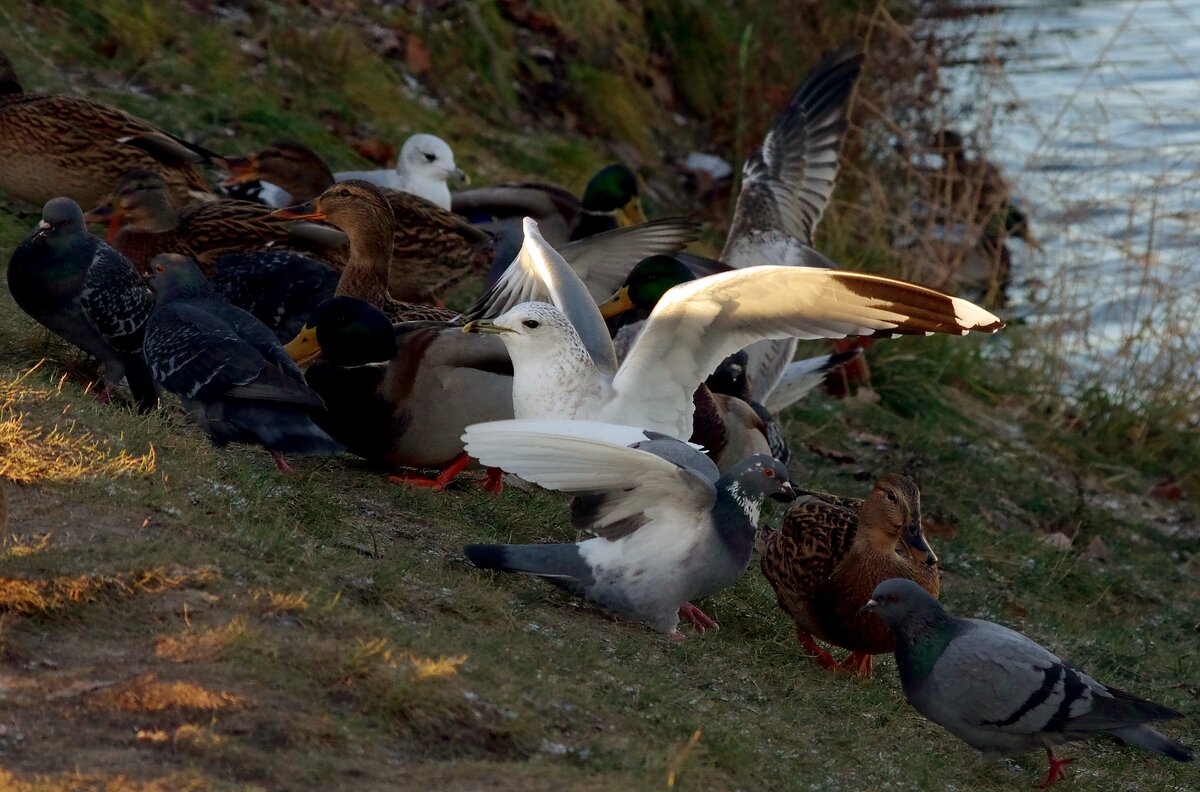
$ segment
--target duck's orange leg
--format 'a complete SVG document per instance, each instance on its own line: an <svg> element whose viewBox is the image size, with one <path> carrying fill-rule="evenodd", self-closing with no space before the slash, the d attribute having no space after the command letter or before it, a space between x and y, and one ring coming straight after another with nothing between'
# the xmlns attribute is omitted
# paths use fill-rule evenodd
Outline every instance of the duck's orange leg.
<svg viewBox="0 0 1200 792"><path fill-rule="evenodd" d="M861 652L852 652L837 666L844 670L849 671L860 678L867 679L872 677L873 671L873 655Z"/></svg>
<svg viewBox="0 0 1200 792"><path fill-rule="evenodd" d="M444 490L469 464L471 458L466 452L462 452L444 469L433 479L418 473L407 471L397 474L389 475L388 480L394 483L406 484L438 491Z"/></svg>
<svg viewBox="0 0 1200 792"><path fill-rule="evenodd" d="M489 466L486 470L486 475L480 481L484 490L492 494L497 495L501 494L503 490L503 471L499 468Z"/></svg>
<svg viewBox="0 0 1200 792"><path fill-rule="evenodd" d="M796 636L799 642L806 652L817 660L821 666L832 670L837 668L837 663L829 652L818 645L812 635L798 626L796 627Z"/></svg>

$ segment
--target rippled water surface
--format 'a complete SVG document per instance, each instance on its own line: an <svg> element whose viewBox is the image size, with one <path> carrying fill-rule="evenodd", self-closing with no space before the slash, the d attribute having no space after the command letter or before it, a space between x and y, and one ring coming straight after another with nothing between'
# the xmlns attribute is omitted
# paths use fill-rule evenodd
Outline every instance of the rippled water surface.
<svg viewBox="0 0 1200 792"><path fill-rule="evenodd" d="M951 32L966 25L975 31L970 48L976 57L1003 61L999 69L957 68L952 78L956 96L963 101L981 91L1011 109L996 116L991 129L991 156L1013 179L1018 197L1031 209L1035 233L1046 249L1031 255L1014 243L1016 280L1030 282L1015 292L1041 320L1061 322L1071 357L1081 369L1117 372L1132 359L1158 370L1197 371L1200 289L1200 2L1088 0L1084 2L1040 2L1021 0L994 16L944 23ZM978 113L997 102L981 102Z"/></svg>

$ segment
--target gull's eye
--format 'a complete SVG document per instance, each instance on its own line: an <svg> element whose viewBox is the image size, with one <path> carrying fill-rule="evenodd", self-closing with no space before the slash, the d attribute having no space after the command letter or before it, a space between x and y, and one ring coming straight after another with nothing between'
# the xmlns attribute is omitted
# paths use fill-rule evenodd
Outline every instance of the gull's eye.
<svg viewBox="0 0 1200 792"><path fill-rule="evenodd" d="M423 155L427 163L433 163L436 159L436 155L431 153L424 153Z"/></svg>
<svg viewBox="0 0 1200 792"><path fill-rule="evenodd" d="M531 319L527 319L522 322L523 326L529 329L536 329L540 326L540 322L536 320Z"/></svg>

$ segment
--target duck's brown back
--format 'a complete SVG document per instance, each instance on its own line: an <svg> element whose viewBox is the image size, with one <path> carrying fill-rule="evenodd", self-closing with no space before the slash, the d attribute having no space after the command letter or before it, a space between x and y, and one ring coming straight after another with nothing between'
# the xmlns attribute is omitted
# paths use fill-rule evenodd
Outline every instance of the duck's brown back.
<svg viewBox="0 0 1200 792"><path fill-rule="evenodd" d="M414 302L431 302L437 300L461 281L474 275L485 276L491 264L493 253L491 236L459 216L415 195L394 190L382 190L397 220L388 285L391 295L399 300Z"/></svg>
<svg viewBox="0 0 1200 792"><path fill-rule="evenodd" d="M118 142L118 138L156 133L154 127L121 110L80 97L14 94L0 98L0 188L12 196L39 206L56 196L69 196L86 209L104 202L123 174L133 170L153 170L161 173L169 191L179 201L186 200L191 192L208 192L211 188L199 172L187 165L168 166L155 160L141 149Z"/></svg>
<svg viewBox="0 0 1200 792"><path fill-rule="evenodd" d="M761 567L764 575L775 590L780 607L802 628L820 638L827 640L814 608L815 601L831 575L852 547L858 519L857 511L817 496L804 496L789 509L778 531L767 534L760 543Z"/></svg>

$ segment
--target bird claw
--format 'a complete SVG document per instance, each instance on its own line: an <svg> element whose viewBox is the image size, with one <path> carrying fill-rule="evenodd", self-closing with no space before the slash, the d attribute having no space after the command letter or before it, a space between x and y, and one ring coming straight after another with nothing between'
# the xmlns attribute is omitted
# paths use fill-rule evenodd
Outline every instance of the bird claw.
<svg viewBox="0 0 1200 792"><path fill-rule="evenodd" d="M1051 747L1047 747L1046 749L1050 767L1046 777L1040 784L1035 785L1035 788L1044 789L1048 788L1055 784L1059 779L1067 777L1066 766L1072 763L1074 759L1060 759L1056 757Z"/></svg>
<svg viewBox="0 0 1200 792"><path fill-rule="evenodd" d="M389 482L430 489L436 492L441 492L458 477L458 476L470 463L470 456L463 452L456 457L453 461L433 479L418 473L407 471L387 476Z"/></svg>
<svg viewBox="0 0 1200 792"><path fill-rule="evenodd" d="M485 476L479 480L484 490L494 495L498 495L502 493L504 487L503 472L500 468L489 467Z"/></svg>
<svg viewBox="0 0 1200 792"><path fill-rule="evenodd" d="M718 623L690 602L687 602L680 606L678 613L680 618L693 625L700 634L704 634L708 630L716 631L720 629Z"/></svg>
<svg viewBox="0 0 1200 792"><path fill-rule="evenodd" d="M280 452L276 451L270 451L271 455L279 472L286 475L291 474L295 471L293 469L285 460Z"/></svg>
<svg viewBox="0 0 1200 792"><path fill-rule="evenodd" d="M797 627L796 632L796 636L799 642L807 653L815 658L821 666L827 669L834 670L838 669L838 664L830 653L816 643L811 634Z"/></svg>
<svg viewBox="0 0 1200 792"><path fill-rule="evenodd" d="M842 670L849 672L862 679L868 679L872 677L873 673L873 657L871 654L862 652L851 652L837 667Z"/></svg>

